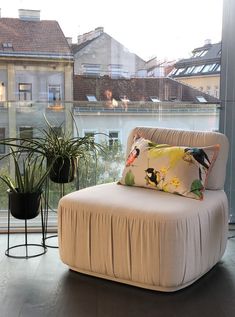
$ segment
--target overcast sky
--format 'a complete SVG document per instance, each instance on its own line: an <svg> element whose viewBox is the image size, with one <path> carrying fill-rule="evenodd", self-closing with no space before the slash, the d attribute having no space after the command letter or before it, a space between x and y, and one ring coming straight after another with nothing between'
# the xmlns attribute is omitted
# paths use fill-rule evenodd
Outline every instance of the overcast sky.
<svg viewBox="0 0 235 317"><path fill-rule="evenodd" d="M75 43L78 34L88 32L100 26L104 26L104 31L126 46L130 51L135 53L145 60L155 56L160 59L168 59L187 58L195 47L203 46L206 39L211 39L213 44L221 40L222 18L222 6L223 0L120 0L116 1L108 0L67 0L63 1L47 0L8 0L1 3L1 17L18 17L18 9L32 9L41 10L41 20L57 20L59 23L66 37L72 37Z"/></svg>

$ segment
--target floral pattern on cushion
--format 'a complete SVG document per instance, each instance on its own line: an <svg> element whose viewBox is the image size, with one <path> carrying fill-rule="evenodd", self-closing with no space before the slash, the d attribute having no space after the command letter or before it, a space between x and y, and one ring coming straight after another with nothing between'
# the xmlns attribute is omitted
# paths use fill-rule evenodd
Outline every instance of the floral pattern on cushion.
<svg viewBox="0 0 235 317"><path fill-rule="evenodd" d="M203 197L203 192L205 188L208 175L218 154L219 148L219 144L206 147L194 147L172 146L165 144L157 144L149 140L143 138L139 138L134 140L131 150L127 158L125 167L121 179L119 183L128 186L137 186L159 190L201 200Z"/></svg>

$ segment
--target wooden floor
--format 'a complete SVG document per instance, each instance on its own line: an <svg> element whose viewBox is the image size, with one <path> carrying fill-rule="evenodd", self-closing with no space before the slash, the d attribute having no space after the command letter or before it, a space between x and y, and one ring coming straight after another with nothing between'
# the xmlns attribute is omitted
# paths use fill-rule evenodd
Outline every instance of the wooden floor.
<svg viewBox="0 0 235 317"><path fill-rule="evenodd" d="M226 252L221 262L201 279L186 289L173 293L165 293L150 291L79 274L71 271L60 261L57 249L50 248L46 254L35 258L27 259L15 259L6 257L4 253L6 248L6 235L1 234L0 239L0 317L71 317L136 317L140 316L147 317L235 317L235 238L229 239ZM15 234L12 239L13 244L21 243L22 234ZM40 242L39 234L33 234L31 242L35 243Z"/></svg>

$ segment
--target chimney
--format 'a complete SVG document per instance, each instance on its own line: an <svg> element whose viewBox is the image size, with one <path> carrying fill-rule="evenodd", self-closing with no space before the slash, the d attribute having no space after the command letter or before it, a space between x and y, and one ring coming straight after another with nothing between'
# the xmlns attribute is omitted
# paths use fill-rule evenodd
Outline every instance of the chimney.
<svg viewBox="0 0 235 317"><path fill-rule="evenodd" d="M99 36L104 32L104 28L102 27L97 27L96 29L89 32L85 33L81 35L78 35L77 40L77 44L80 44L89 40L91 40Z"/></svg>
<svg viewBox="0 0 235 317"><path fill-rule="evenodd" d="M210 45L211 43L211 39L207 39L204 41L204 45Z"/></svg>
<svg viewBox="0 0 235 317"><path fill-rule="evenodd" d="M97 36L101 35L104 31L104 27L98 27L96 28L95 29L95 35Z"/></svg>
<svg viewBox="0 0 235 317"><path fill-rule="evenodd" d="M19 19L27 21L40 21L40 10L32 10L24 9L20 9L18 10L19 14Z"/></svg>

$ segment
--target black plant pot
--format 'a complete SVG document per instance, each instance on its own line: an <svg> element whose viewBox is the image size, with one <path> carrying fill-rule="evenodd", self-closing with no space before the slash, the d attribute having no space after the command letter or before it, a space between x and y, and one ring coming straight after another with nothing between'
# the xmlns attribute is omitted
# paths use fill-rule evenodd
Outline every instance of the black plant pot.
<svg viewBox="0 0 235 317"><path fill-rule="evenodd" d="M75 172L75 162L73 159L65 158L58 157L54 162L51 168L51 170L49 176L52 181L56 183L68 183L73 181L74 180Z"/></svg>
<svg viewBox="0 0 235 317"><path fill-rule="evenodd" d="M39 215L40 209L41 192L31 193L18 193L10 191L8 191L9 207L9 209L12 215L13 216L18 219L32 219Z"/></svg>

